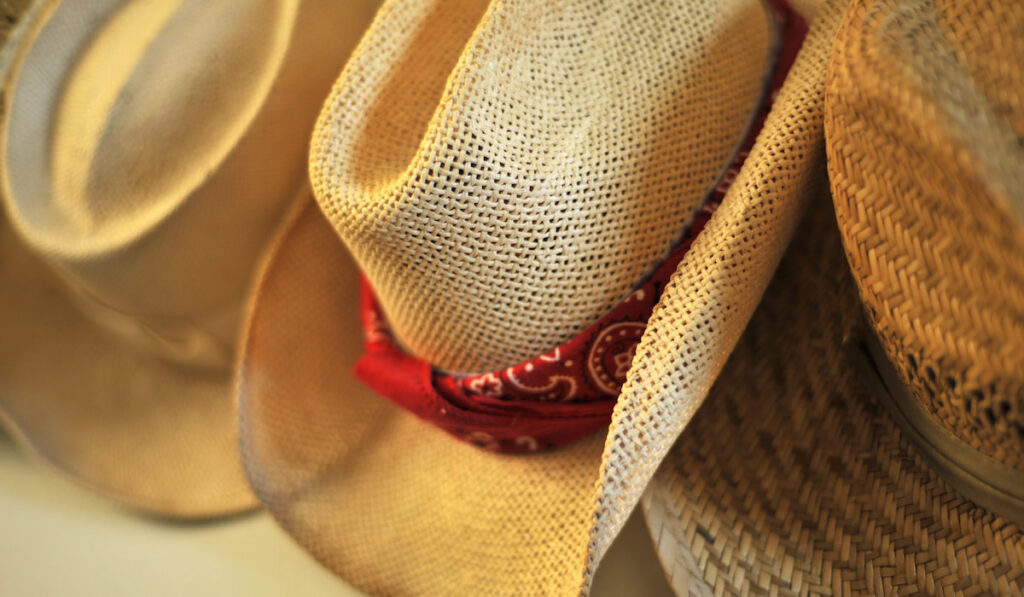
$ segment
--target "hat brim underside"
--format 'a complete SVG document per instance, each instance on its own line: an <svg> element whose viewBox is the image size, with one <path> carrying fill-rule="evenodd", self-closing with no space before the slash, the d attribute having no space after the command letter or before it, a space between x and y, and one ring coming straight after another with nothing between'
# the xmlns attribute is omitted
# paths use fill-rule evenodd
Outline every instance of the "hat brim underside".
<svg viewBox="0 0 1024 597"><path fill-rule="evenodd" d="M470 587L491 587L497 593L537 594L565 584L562 593L578 590L594 489L605 435L600 432L564 448L529 456L492 453L452 437L382 399L355 378L352 367L362 352L358 273L340 240L312 201L302 209L282 237L265 270L251 314L240 375L240 414L244 461L254 489L277 519L308 551L355 586L375 594L451 594Z"/></svg>
<svg viewBox="0 0 1024 597"><path fill-rule="evenodd" d="M125 342L92 323L68 298L68 292L39 259L29 253L4 221L0 223L0 421L24 447L86 487L134 509L166 518L203 519L244 512L259 504L246 483L239 458L231 379L227 372L213 374L180 367Z"/></svg>
<svg viewBox="0 0 1024 597"><path fill-rule="evenodd" d="M888 412L867 389L863 372L844 348L844 337L857 333L861 306L843 254L828 197L821 197L805 221L768 292L713 390L658 472L643 504L660 556L677 592L743 594L759 590L846 594L922 592L937 593L968 585L988 594L1012 592L1024 573L1024 535L1019 527L970 503L937 476L896 428Z"/></svg>

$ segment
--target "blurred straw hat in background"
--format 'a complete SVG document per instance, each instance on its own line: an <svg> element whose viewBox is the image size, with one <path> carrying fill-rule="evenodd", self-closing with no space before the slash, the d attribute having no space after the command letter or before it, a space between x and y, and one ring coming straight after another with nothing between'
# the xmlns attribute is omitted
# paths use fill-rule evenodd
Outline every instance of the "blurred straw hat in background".
<svg viewBox="0 0 1024 597"><path fill-rule="evenodd" d="M786 262L720 381L659 471L644 502L645 514L677 594L745 594L757 591L802 594L1020 594L1024 586L1024 209L1024 6L1015 1L856 0L838 33L830 62L826 101L826 131L830 178L838 229L823 204L798 234Z"/></svg>
<svg viewBox="0 0 1024 597"><path fill-rule="evenodd" d="M168 517L203 518L239 512L257 506L240 467L231 374L241 316L256 263L290 204L308 188L305 157L317 110L372 13L375 3L320 0L248 0L223 4L192 0L100 0L35 2L6 51L9 68L3 87L4 110L0 140L4 218L0 239L0 417L22 444L84 485L133 508Z"/></svg>

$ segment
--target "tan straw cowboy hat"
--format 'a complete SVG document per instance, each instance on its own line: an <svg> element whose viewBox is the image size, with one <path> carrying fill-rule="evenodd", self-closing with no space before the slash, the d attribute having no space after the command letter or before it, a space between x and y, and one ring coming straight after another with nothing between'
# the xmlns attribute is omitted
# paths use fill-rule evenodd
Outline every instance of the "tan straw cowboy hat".
<svg viewBox="0 0 1024 597"><path fill-rule="evenodd" d="M244 344L239 386L243 456L253 488L284 528L318 559L359 588L377 594L574 594L587 591L597 566L679 432L711 386L772 276L808 198L824 189L823 110L825 63L844 2L574 2L433 0L386 2L335 86L314 132L310 168L317 200L298 212L276 246L261 279Z"/></svg>
<svg viewBox="0 0 1024 597"><path fill-rule="evenodd" d="M826 101L827 148L838 230L823 208L804 225L762 306L708 399L657 474L643 504L660 556L679 594L1021 594L1024 585L1024 184L1024 6L1015 1L857 0L838 33L830 62Z"/></svg>
<svg viewBox="0 0 1024 597"><path fill-rule="evenodd" d="M318 108L372 12L371 2L345 3L323 0L248 0L241 2L90 0L36 2L9 50L0 149L4 218L0 235L0 417L27 448L89 487L131 507L170 517L210 517L257 506L240 467L231 374L241 313L254 268L276 226L306 182L306 151Z"/></svg>

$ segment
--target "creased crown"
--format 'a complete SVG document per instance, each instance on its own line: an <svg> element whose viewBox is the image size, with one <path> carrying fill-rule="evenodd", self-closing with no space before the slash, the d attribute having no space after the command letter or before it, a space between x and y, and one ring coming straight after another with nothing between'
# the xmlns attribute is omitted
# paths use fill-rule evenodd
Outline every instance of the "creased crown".
<svg viewBox="0 0 1024 597"><path fill-rule="evenodd" d="M518 1L398 0L387 3L339 79L320 116L311 148L310 171L319 204L368 276L398 339L417 355L444 369L462 372L495 370L548 352L624 299L676 241L732 157L760 100L773 42L773 26L760 2L745 0L689 2Z"/></svg>
<svg viewBox="0 0 1024 597"><path fill-rule="evenodd" d="M237 312L255 261L284 210L304 182L305 151L319 105L352 46L337 40L353 6L329 0L245 0L220 4L198 0L52 2L16 57L5 91L8 105L3 138L4 201L13 224L30 247L45 256L95 309L117 318L194 323L197 318L222 320L230 312L231 325L215 324L226 343L233 343Z"/></svg>
<svg viewBox="0 0 1024 597"><path fill-rule="evenodd" d="M835 205L847 252L870 318L899 374L918 402L939 423L969 445L1012 467L1024 470L1024 142L1024 5L1014 1L879 0L863 2L850 12L837 38L830 66L826 128Z"/></svg>

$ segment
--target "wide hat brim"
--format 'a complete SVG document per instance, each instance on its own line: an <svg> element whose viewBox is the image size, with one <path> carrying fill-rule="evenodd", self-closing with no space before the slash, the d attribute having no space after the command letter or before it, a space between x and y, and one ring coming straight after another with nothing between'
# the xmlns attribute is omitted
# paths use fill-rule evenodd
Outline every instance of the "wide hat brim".
<svg viewBox="0 0 1024 597"><path fill-rule="evenodd" d="M560 449L528 457L497 454L455 439L376 395L354 376L354 365L362 353L358 270L320 210L310 201L286 230L266 268L251 315L240 374L240 414L244 456L249 475L260 498L286 530L318 558L352 584L374 594L401 594L433 587L439 595L467 587L491 586L499 593L536 593L550 588L553 570L546 568L552 557L563 560L565 571L584 565L586 539L577 535L585 526L601 456L603 437L600 433ZM549 529L562 525L562 537L553 537ZM579 578L562 578L573 585Z"/></svg>
<svg viewBox="0 0 1024 597"><path fill-rule="evenodd" d="M867 332L855 284L849 272L828 197L823 195L813 208L718 383L659 470L642 504L662 561L677 593L712 594L791 592L798 594L946 594L970 587L982 594L1019 593L1024 564L1024 535L1021 528L969 502L941 479L900 431L891 414L871 388L871 370L857 354Z"/></svg>
<svg viewBox="0 0 1024 597"><path fill-rule="evenodd" d="M808 198L824 184L821 113L825 59L841 2L832 4L797 3L811 30L748 159L722 204L690 250L653 315L607 434L599 433L553 451L526 456L494 454L458 440L388 403L358 382L351 369L362 352L358 271L336 233L313 203L297 215L272 252L251 310L239 376L241 432L245 465L254 490L283 527L314 556L355 586L376 594L460 594L482 590L499 594L577 594L588 589L597 565L629 517L655 469L712 384L768 282ZM692 306L715 322L679 314Z"/></svg>
<svg viewBox="0 0 1024 597"><path fill-rule="evenodd" d="M208 372L179 366L135 346L94 324L69 300L67 289L37 256L30 254L7 224L0 220L0 420L25 448L92 490L135 509L165 517L194 519L221 516L253 509L259 504L247 484L240 462L230 372Z"/></svg>
<svg viewBox="0 0 1024 597"><path fill-rule="evenodd" d="M314 203L310 201L297 210L265 268L248 335L241 376L241 425L248 472L265 504L281 525L318 559L350 583L372 594L404 594L412 587L443 595L470 587L491 587L495 593L536 594L550 591L551 558L565 558L569 570L583 557L565 549L574 539L572 528L583 526L601 457L602 432L570 446L535 457L496 454L457 440L378 396L355 377L352 367L362 354L362 329L359 312L359 271ZM671 594L638 511L617 541L597 576L595 594L618 595L627 590L650 596ZM561 534L551 537L552 521L565 521Z"/></svg>

